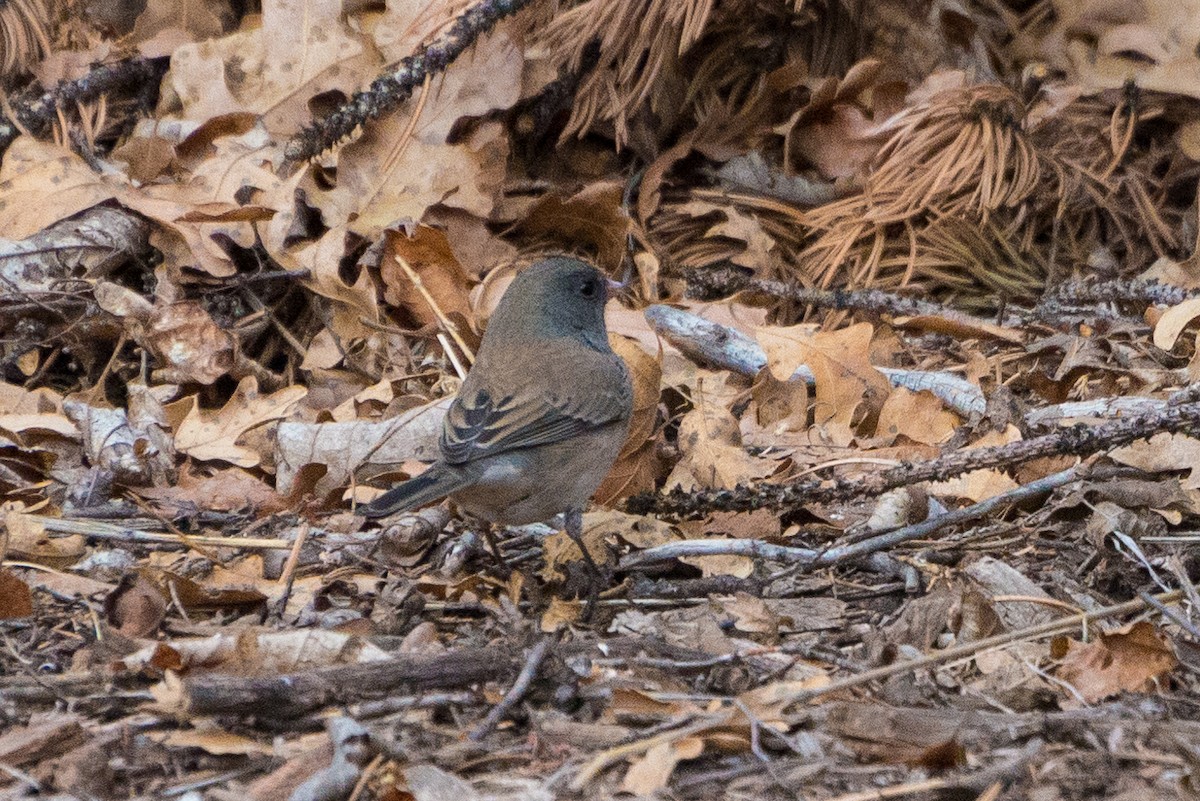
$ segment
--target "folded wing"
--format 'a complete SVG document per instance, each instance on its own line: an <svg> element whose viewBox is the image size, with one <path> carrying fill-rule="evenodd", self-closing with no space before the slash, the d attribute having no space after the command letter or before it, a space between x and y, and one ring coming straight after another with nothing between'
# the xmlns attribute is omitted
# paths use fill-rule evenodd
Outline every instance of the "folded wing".
<svg viewBox="0 0 1200 801"><path fill-rule="evenodd" d="M631 400L631 392L623 363L615 355L600 368L613 372L609 377L602 376L593 385L607 387L602 391L588 391L587 387L574 388L561 392L547 392L542 385L524 381L501 396L492 388L472 387L469 380L447 414L440 442L443 458L449 464L459 464L508 451L559 442L620 421L628 417Z"/></svg>

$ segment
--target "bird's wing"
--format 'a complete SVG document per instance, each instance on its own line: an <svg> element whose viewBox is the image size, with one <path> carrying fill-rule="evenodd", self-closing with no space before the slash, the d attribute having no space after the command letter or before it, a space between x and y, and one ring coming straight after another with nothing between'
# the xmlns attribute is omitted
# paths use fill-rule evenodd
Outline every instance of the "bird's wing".
<svg viewBox="0 0 1200 801"><path fill-rule="evenodd" d="M440 443L443 459L450 464L459 464L507 451L558 442L627 418L631 408L631 391L624 363L615 355L595 367L601 374L592 374L592 380L561 391L548 390L536 377L500 393L493 388L471 386L469 378L446 416Z"/></svg>

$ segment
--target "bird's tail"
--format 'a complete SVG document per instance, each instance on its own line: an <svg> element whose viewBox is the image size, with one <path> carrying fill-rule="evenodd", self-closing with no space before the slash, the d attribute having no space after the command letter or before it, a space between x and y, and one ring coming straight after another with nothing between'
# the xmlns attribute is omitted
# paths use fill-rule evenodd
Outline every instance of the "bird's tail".
<svg viewBox="0 0 1200 801"><path fill-rule="evenodd" d="M357 507L357 513L368 518L382 518L398 512L405 511L427 505L443 498L468 484L469 480L461 471L438 464L433 466L420 475L396 486L369 503Z"/></svg>

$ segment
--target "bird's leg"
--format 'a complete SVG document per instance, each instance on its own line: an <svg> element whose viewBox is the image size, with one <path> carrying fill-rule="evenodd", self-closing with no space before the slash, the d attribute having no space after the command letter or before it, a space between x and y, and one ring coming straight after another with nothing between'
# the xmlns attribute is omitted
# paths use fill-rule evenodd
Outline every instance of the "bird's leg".
<svg viewBox="0 0 1200 801"><path fill-rule="evenodd" d="M567 534L582 552L582 557L588 568L597 579L602 577L601 571L582 540L582 511L578 509L571 509L564 513L564 527Z"/></svg>
<svg viewBox="0 0 1200 801"><path fill-rule="evenodd" d="M584 543L582 535L582 511L578 509L569 509L564 514L564 528L566 533L579 548L582 552L583 560L590 574L588 584L588 593L583 614L584 621L590 619L596 603L604 578L603 574Z"/></svg>
<svg viewBox="0 0 1200 801"><path fill-rule="evenodd" d="M511 573L511 569L501 553L498 542L495 537L492 524L490 522L481 520L480 522L482 532L491 554L494 558L502 572L502 576L506 578Z"/></svg>

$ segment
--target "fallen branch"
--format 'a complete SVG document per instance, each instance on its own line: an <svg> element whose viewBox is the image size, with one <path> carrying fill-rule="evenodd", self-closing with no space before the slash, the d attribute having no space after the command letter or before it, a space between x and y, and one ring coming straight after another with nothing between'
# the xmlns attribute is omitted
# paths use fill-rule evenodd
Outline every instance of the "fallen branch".
<svg viewBox="0 0 1200 801"><path fill-rule="evenodd" d="M1200 401L1200 381L1196 381L1171 394L1166 403L1172 405L1179 405L1196 402Z"/></svg>
<svg viewBox="0 0 1200 801"><path fill-rule="evenodd" d="M11 109L16 120L0 116L0 154L24 131L36 136L44 134L58 118L59 109L74 109L78 104L96 101L103 95L125 88L144 92L146 87L157 87L170 62L167 58L151 59L136 58L98 66L81 78L59 84L49 91L32 98L18 99L12 102Z"/></svg>
<svg viewBox="0 0 1200 801"><path fill-rule="evenodd" d="M302 673L254 677L207 675L184 679L169 679L152 688L158 707L169 714L254 716L290 720L328 705L345 705L397 694L466 687L485 682L504 681L517 672L519 665L533 662L514 649L502 647L476 647L459 649L436 655L395 654L391 660L370 663L329 666ZM563 660L578 655L618 657L624 655L657 654L679 659L698 659L709 655L643 636L614 638L602 643L577 641L562 644L553 649ZM38 681L54 684L59 677L38 677Z"/></svg>
<svg viewBox="0 0 1200 801"><path fill-rule="evenodd" d="M757 559L786 563L814 564L821 558L821 551L808 548L778 545L758 539L743 538L681 540L651 547L628 555L621 559L618 565L618 570L630 570L650 564L678 558L712 556L741 556ZM894 571L893 563L869 561L864 566L872 571L891 575Z"/></svg>
<svg viewBox="0 0 1200 801"><path fill-rule="evenodd" d="M506 678L514 668L512 652L499 648L465 648L438 655L398 655L392 660L371 663L333 666L302 673L253 677L209 675L179 680L167 680L154 689L159 707L172 714L193 715L249 715L282 719L294 718L328 705L343 705L403 690L414 691L465 687L476 683Z"/></svg>
<svg viewBox="0 0 1200 801"><path fill-rule="evenodd" d="M618 569L630 569L652 563L685 557L720 555L740 555L803 565L807 568L828 567L879 555L881 551L912 540L927 537L938 530L988 516L1001 507L1022 502L1086 477L1087 467L1080 465L1029 483L1023 486L982 501L915 524L849 544L824 550L782 546L751 539L693 539L659 545L626 556L619 562Z"/></svg>
<svg viewBox="0 0 1200 801"><path fill-rule="evenodd" d="M1046 292L1038 304L1039 312L1045 307L1051 309L1064 305L1120 302L1169 306L1176 305L1199 294L1196 290L1138 279L1123 279L1110 281L1069 280L1056 286Z"/></svg>
<svg viewBox="0 0 1200 801"><path fill-rule="evenodd" d="M421 85L427 77L442 72L484 33L489 30L501 19L515 13L529 4L532 0L481 0L454 20L448 30L419 52L403 59L391 70L375 79L367 90L357 93L341 107L296 135L286 145L285 156L292 165L309 160L346 139L363 124L388 114L410 97L415 88Z"/></svg>
<svg viewBox="0 0 1200 801"><path fill-rule="evenodd" d="M741 292L764 295L822 309L860 311L879 315L929 317L937 317L982 331L995 328L997 324L942 304L917 298L907 297L879 290L821 289L778 281L755 278L734 265L690 269L681 272L681 276L687 283L688 296L701 300L715 300ZM1009 313L1000 325L1009 326L1029 325L1032 321L1031 316Z"/></svg>
<svg viewBox="0 0 1200 801"><path fill-rule="evenodd" d="M1168 400L1141 396L1115 396L1084 401L1073 401L1030 410L1023 417L1028 426L1044 428L1059 424L1063 419L1084 418L1111 418L1160 411L1168 405Z"/></svg>
<svg viewBox="0 0 1200 801"><path fill-rule="evenodd" d="M1166 408L1090 427L1079 424L1056 430L1043 436L998 446L961 450L918 464L906 462L882 472L853 480L837 479L830 482L815 480L787 485L762 484L757 486L687 492L677 487L668 494L655 496L641 495L628 500L628 510L636 514L653 513L686 517L698 516L715 511L752 511L758 509L793 510L808 504L842 502L853 498L874 497L894 488L930 481L943 481L973 470L1004 468L1045 457L1070 455L1085 456L1113 449L1156 434L1195 430L1200 424L1200 403L1188 403Z"/></svg>
<svg viewBox="0 0 1200 801"><path fill-rule="evenodd" d="M657 332L692 360L752 378L767 364L766 354L757 342L739 331L669 306L653 304L644 311L646 318ZM982 414L987 405L980 389L964 379L950 374L885 368L878 368L887 378L893 387L902 387L915 392L928 390L961 415ZM810 368L802 364L791 377L813 386L815 378Z"/></svg>

